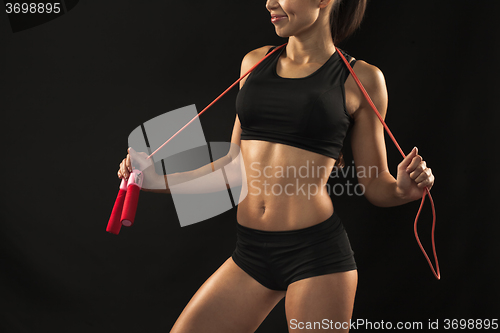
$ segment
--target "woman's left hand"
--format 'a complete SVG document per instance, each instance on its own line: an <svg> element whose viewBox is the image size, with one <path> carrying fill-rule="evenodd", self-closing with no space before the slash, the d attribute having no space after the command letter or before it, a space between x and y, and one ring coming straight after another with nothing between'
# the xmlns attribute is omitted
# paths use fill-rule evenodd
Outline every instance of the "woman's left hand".
<svg viewBox="0 0 500 333"><path fill-rule="evenodd" d="M426 163L418 153L418 149L415 147L398 166L397 177L397 191L400 196L411 201L416 200L422 197L424 188L426 187L430 190L434 183L435 178L430 168L427 167Z"/></svg>

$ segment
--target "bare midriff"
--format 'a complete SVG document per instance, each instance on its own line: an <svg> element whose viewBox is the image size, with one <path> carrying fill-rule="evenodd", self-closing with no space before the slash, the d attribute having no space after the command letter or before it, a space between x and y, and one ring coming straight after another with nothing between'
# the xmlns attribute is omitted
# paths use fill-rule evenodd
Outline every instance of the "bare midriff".
<svg viewBox="0 0 500 333"><path fill-rule="evenodd" d="M326 186L328 180L335 162L333 158L295 147L278 143L258 140L241 140L240 145L246 176L242 192L248 190L246 197L238 204L237 219L240 224L250 228L269 231L295 230L305 228L319 223L327 219L333 214L334 208Z"/></svg>

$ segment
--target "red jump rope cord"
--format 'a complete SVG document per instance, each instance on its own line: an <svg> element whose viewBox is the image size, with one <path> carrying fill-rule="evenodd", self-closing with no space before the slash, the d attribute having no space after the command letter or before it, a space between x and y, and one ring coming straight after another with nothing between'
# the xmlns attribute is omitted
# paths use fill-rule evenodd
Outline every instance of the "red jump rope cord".
<svg viewBox="0 0 500 333"><path fill-rule="evenodd" d="M438 260L435 247L434 235L435 229L436 216L434 204L433 200L428 188L425 186L423 193L421 203L415 219L414 226L414 233L418 244L428 262L431 269L435 277L440 281L440 273ZM432 264L418 237L417 226L418 219L424 203L426 194L428 196L431 204L433 216L432 235L431 233L432 245L433 251L436 264L437 274ZM356 75L353 70L349 63L345 58L343 54L336 47L336 50L343 60L347 66L350 72L354 79L375 113L384 127L390 137L396 146L404 159L406 156L401 148L390 130L378 111L365 89Z"/></svg>
<svg viewBox="0 0 500 333"><path fill-rule="evenodd" d="M435 248L434 235L436 216L433 200L427 187L426 187L423 194L421 204L416 217L414 225L414 231L416 239L436 278L439 280L440 276L439 266ZM433 215L432 240L432 244L437 271L435 271L430 260L425 251L419 239L417 231L417 221L424 203L426 194L428 195L431 203ZM173 135L150 155L146 159L150 158L185 128L209 108L259 65L264 60L278 50L286 46L287 43L275 48L275 49L264 57L220 95L199 113ZM337 48L336 50L346 64L353 77L366 98L391 138L403 157L404 159L405 155L375 106L361 83L355 74L353 70L345 58Z"/></svg>
<svg viewBox="0 0 500 333"><path fill-rule="evenodd" d="M216 102L230 90L257 67L260 63L272 54L286 45L287 43L284 44L276 48L271 52L264 57L258 62L249 70L221 94L213 101L199 113L194 117L185 125L174 134L164 143L146 158L148 159L152 156L171 140L179 133L190 124L197 118L202 114Z"/></svg>

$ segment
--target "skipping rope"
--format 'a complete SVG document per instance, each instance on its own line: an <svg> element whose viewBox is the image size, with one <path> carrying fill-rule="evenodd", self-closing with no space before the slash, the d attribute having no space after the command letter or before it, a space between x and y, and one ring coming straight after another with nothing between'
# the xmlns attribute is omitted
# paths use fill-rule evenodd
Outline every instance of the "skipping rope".
<svg viewBox="0 0 500 333"><path fill-rule="evenodd" d="M435 246L434 234L435 232L436 216L434 203L428 187L425 187L423 193L420 206L414 222L414 232L416 240L430 267L436 279L440 280L440 271ZM141 171L134 169L130 175L128 181L122 180L117 198L106 230L114 234L118 234L122 225L127 226L133 225L135 217L140 190L142 186L143 177ZM436 271L434 268L428 256L419 239L417 229L417 222L424 204L426 195L428 196L431 204L433 219L431 238L434 257L436 265ZM209 108L258 66L263 61L276 51L286 46L287 42L271 51L206 107L173 135L170 138L146 158L149 159L179 133ZM382 124L404 159L406 156L382 117L349 63L337 47L336 50L346 65L358 86Z"/></svg>

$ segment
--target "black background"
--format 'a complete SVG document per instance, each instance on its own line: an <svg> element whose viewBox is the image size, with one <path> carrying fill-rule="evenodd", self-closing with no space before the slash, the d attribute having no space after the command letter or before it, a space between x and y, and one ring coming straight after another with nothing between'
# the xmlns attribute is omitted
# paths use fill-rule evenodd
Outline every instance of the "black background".
<svg viewBox="0 0 500 333"><path fill-rule="evenodd" d="M126 153L128 134L140 124L162 113L195 103L199 112L239 77L241 60L248 51L266 45L281 45L287 41L276 35L263 1L233 2L215 0L207 1L83 1L59 19L13 34L5 13L0 13L2 146L2 177L0 239L0 332L167 332L196 290L232 253L235 243L236 208L199 224L180 228L171 196L142 192L135 225L116 236L104 231L120 183L115 174ZM428 1L372 0L360 30L340 46L350 54L380 68L386 77L389 96L387 122L406 154L416 145L437 178L432 193L437 208L436 245L443 279L436 281L413 236L413 221L420 202L392 208L373 207L364 197L345 196L332 198L347 230L358 262L359 281L353 317L374 322L421 321L426 327L428 320L499 318L499 219L496 213L498 206L498 57L499 1ZM236 88L200 117L207 141L230 141L235 115ZM287 332L283 300L262 324L257 332ZM428 202L419 221L419 235L427 251L431 255L430 231L432 218ZM393 176L402 157L386 135L389 164ZM348 141L344 150L348 166L353 164Z"/></svg>

